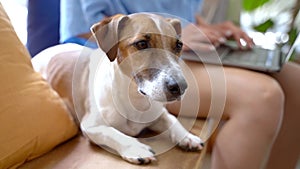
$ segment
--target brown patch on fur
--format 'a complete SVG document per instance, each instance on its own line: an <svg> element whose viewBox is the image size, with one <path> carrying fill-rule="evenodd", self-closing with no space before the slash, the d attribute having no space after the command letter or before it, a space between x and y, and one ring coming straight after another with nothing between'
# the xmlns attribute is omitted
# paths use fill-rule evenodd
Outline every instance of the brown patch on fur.
<svg viewBox="0 0 300 169"><path fill-rule="evenodd" d="M137 34L137 35L131 38L129 38L125 39L120 42L119 43L119 51L118 62L120 63L126 58L132 54L140 50L135 47L134 43L144 40L148 42L149 48L152 48L166 50L170 52L179 57L181 53L181 49L177 49L177 45L178 41L181 41L178 38L174 37L166 36L159 34Z"/></svg>

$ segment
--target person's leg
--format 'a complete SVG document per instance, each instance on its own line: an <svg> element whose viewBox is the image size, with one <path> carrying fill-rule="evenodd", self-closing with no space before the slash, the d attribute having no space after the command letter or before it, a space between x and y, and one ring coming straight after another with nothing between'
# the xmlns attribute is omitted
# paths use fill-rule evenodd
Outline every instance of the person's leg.
<svg viewBox="0 0 300 169"><path fill-rule="evenodd" d="M285 94L285 112L281 129L273 147L267 169L295 169L297 161L300 156L300 133L299 135L300 127L300 121L299 123L300 117L300 64L290 63L283 67L280 73L277 73L273 75L278 81L282 87Z"/></svg>
<svg viewBox="0 0 300 169"><path fill-rule="evenodd" d="M60 11L60 0L28 0L28 14L27 23L28 21L27 28L27 42L26 46L32 57L33 57L42 50L55 45L59 44L59 33Z"/></svg>
<svg viewBox="0 0 300 169"><path fill-rule="evenodd" d="M245 70L233 68L224 68L226 83L226 102L223 117L227 119L227 121L218 133L213 149L212 158L212 169L259 169L264 165L268 156L273 142L277 135L281 120L283 109L284 96L279 85L274 79L267 75ZM208 75L207 70L197 63L187 62L193 73L198 83L200 95L200 107L199 116L205 117L209 111L211 101L211 97L212 90L209 76L214 76L214 73ZM175 114L178 113L179 108L178 104L168 105L169 111ZM221 80L219 83L223 83ZM212 105L213 107L218 105Z"/></svg>

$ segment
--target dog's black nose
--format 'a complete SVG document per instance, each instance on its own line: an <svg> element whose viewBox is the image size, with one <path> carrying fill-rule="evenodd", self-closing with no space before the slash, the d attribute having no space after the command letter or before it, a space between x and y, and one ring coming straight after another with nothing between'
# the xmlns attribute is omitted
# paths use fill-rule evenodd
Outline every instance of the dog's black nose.
<svg viewBox="0 0 300 169"><path fill-rule="evenodd" d="M167 81L166 86L169 92L173 95L179 95L181 90L180 89L179 85L178 84L171 81L172 82L168 82Z"/></svg>
<svg viewBox="0 0 300 169"><path fill-rule="evenodd" d="M174 80L170 80L172 81L167 81L166 83L166 87L169 92L173 97L177 97L182 95L185 91L185 90L187 87L187 86L186 82L179 83Z"/></svg>

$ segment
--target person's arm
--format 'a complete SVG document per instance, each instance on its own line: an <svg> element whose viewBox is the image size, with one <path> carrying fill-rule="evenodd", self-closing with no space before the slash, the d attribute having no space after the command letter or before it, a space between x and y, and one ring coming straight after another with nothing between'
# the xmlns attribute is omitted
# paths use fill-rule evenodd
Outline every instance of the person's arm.
<svg viewBox="0 0 300 169"><path fill-rule="evenodd" d="M106 12L110 7L111 9L111 0L80 0L83 13L84 13L85 17L88 22L89 26L91 26L96 23L103 19L107 15Z"/></svg>
<svg viewBox="0 0 300 169"><path fill-rule="evenodd" d="M82 10L87 21L89 26L91 26L96 23L97 23L106 17L109 17L119 13L123 13L122 9L124 8L119 0L80 0L82 8ZM86 34L79 35L84 38L91 37L91 32L87 32Z"/></svg>

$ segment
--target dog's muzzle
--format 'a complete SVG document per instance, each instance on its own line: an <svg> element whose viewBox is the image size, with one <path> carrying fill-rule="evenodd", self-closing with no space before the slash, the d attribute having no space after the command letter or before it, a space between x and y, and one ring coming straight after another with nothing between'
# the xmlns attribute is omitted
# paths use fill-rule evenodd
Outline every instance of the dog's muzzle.
<svg viewBox="0 0 300 169"><path fill-rule="evenodd" d="M148 69L141 71L136 74L135 74L134 78L138 86L138 89L140 93L154 100L163 102L167 101L167 102L171 101L180 100L182 96L187 88L187 83L183 75L176 74L174 73L169 74L158 69L155 69L151 68L153 69Z"/></svg>

